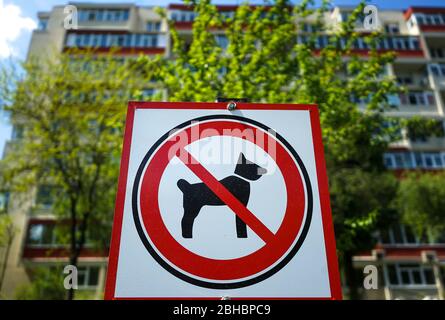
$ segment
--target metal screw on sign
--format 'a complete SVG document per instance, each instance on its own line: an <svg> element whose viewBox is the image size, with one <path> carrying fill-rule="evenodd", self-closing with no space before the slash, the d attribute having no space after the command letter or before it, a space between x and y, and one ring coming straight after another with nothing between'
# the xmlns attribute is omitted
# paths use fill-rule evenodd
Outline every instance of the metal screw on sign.
<svg viewBox="0 0 445 320"><path fill-rule="evenodd" d="M233 102L229 102L227 106L227 109L230 111L232 111L236 109L236 103L232 101Z"/></svg>
<svg viewBox="0 0 445 320"><path fill-rule="evenodd" d="M237 106L236 102L248 103L248 99L246 98L237 98L221 97L217 97L216 100L216 102L228 102L227 107L227 108L229 111L233 111L235 110Z"/></svg>

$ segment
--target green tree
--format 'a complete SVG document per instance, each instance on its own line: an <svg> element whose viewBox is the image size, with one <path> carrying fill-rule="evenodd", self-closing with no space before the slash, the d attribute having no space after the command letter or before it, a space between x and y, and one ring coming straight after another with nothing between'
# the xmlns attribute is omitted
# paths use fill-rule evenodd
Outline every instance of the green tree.
<svg viewBox="0 0 445 320"><path fill-rule="evenodd" d="M375 244L375 239L372 235L378 230L383 230L398 221L398 214L394 202L398 188L398 182L393 174L384 172L373 172L365 171L360 168L348 168L329 171L331 201L336 237L337 247L340 251L340 259L343 273L346 277L346 282L350 290L349 295L354 298L359 296L358 291L361 281L354 270L352 259L357 252L361 250L371 249Z"/></svg>
<svg viewBox="0 0 445 320"><path fill-rule="evenodd" d="M16 299L21 300L63 300L66 296L66 291L63 285L63 277L62 268L48 268L38 267L33 270L31 276L32 282L29 284L20 286L16 292Z"/></svg>
<svg viewBox="0 0 445 320"><path fill-rule="evenodd" d="M421 172L413 172L404 176L401 180L397 200L397 204L402 216L402 220L414 229L417 235L422 238L429 235L433 238L436 238L445 232L445 173L441 172L433 172L429 173Z"/></svg>
<svg viewBox="0 0 445 320"><path fill-rule="evenodd" d="M67 244L67 252L70 264L76 266L87 241L102 251L106 251L109 243L122 140L122 128L124 123L127 101L133 98L141 98L144 87L140 80L137 63L133 60L116 59L113 55L97 56L93 52L73 52L67 54L55 55L47 59L31 59L22 65L23 72L10 74L4 71L0 81L0 99L3 103L3 109L9 112L13 124L23 130L23 138L12 144L1 163L1 176L3 185L14 195L33 191L40 186L49 186L54 200L53 211L59 222L59 234L64 236L59 238ZM68 299L74 299L74 290L70 289L67 294Z"/></svg>

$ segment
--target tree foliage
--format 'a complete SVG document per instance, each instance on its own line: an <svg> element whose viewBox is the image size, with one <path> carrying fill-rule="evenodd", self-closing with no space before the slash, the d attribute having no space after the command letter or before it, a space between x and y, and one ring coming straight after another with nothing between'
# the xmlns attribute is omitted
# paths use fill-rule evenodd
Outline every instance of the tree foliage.
<svg viewBox="0 0 445 320"><path fill-rule="evenodd" d="M401 181L397 199L397 204L402 216L403 221L412 227L421 238L429 233L435 238L445 232L445 173L441 172L424 173L418 172L414 172L405 175Z"/></svg>
<svg viewBox="0 0 445 320"><path fill-rule="evenodd" d="M63 285L63 277L62 268L48 268L38 267L33 270L32 278L32 282L30 284L22 285L17 289L15 298L19 300L61 300L65 299L66 291Z"/></svg>
<svg viewBox="0 0 445 320"><path fill-rule="evenodd" d="M124 123L127 101L133 98L140 98L142 86L135 61L125 61L115 58L112 54L103 56L94 56L92 52L72 52L68 54L55 55L47 59L32 59L22 65L24 73L3 74L1 96L4 110L10 113L11 119L16 128L20 128L24 136L18 141L13 142L1 163L2 183L14 195L33 191L40 186L49 186L53 193L53 212L58 217L64 236L58 239L65 239L71 264L75 266L87 240L103 251L107 250L110 234L122 139L122 128Z"/></svg>

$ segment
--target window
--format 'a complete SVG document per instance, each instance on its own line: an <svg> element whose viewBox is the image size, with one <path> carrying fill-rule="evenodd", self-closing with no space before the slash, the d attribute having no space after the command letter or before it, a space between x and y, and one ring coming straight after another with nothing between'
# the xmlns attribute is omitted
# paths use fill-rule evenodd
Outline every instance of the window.
<svg viewBox="0 0 445 320"><path fill-rule="evenodd" d="M147 32L159 32L161 28L161 23L159 22L147 22L146 29Z"/></svg>
<svg viewBox="0 0 445 320"><path fill-rule="evenodd" d="M413 37L388 37L384 39L383 38L378 48L394 50L392 49L399 50L420 50L419 40L417 38Z"/></svg>
<svg viewBox="0 0 445 320"><path fill-rule="evenodd" d="M48 18L41 18L38 23L38 27L37 29L41 31L47 30L48 24Z"/></svg>
<svg viewBox="0 0 445 320"><path fill-rule="evenodd" d="M102 38L103 36L99 34L93 34L91 37L91 46L94 47L100 47L102 43Z"/></svg>
<svg viewBox="0 0 445 320"><path fill-rule="evenodd" d="M387 267L389 278L390 284L397 285L399 284L398 274L397 273L396 266L394 265L388 265Z"/></svg>
<svg viewBox="0 0 445 320"><path fill-rule="evenodd" d="M143 89L141 95L142 100L145 100L151 98L155 93L155 89L151 88L147 88L149 89Z"/></svg>
<svg viewBox="0 0 445 320"><path fill-rule="evenodd" d="M445 64L430 64L428 67L428 69L433 76L438 77L445 77Z"/></svg>
<svg viewBox="0 0 445 320"><path fill-rule="evenodd" d="M12 140L19 140L23 138L24 132L24 127L20 125L15 125L13 126L12 135Z"/></svg>
<svg viewBox="0 0 445 320"><path fill-rule="evenodd" d="M389 23L385 25L385 32L389 34L398 34L400 30L399 29L399 24L397 23Z"/></svg>
<svg viewBox="0 0 445 320"><path fill-rule="evenodd" d="M194 20L196 16L195 12L191 11L176 11L171 13L171 19L174 21L186 22L190 22Z"/></svg>
<svg viewBox="0 0 445 320"><path fill-rule="evenodd" d="M93 266L81 266L79 267L78 268L78 284L79 288L87 289L89 288L93 288L97 286L99 282L99 267Z"/></svg>
<svg viewBox="0 0 445 320"><path fill-rule="evenodd" d="M54 188L50 186L44 185L42 185L38 187L36 198L36 205L41 207L48 208L52 206L54 198L53 195Z"/></svg>
<svg viewBox="0 0 445 320"><path fill-rule="evenodd" d="M430 48L430 54L432 58L445 58L445 50L442 48Z"/></svg>
<svg viewBox="0 0 445 320"><path fill-rule="evenodd" d="M385 153L384 158L384 163L387 168L392 169L409 169L414 167L413 158L412 159L412 154L408 152L396 152L392 153Z"/></svg>
<svg viewBox="0 0 445 320"><path fill-rule="evenodd" d="M386 168L391 169L396 168L394 161L394 157L392 157L392 156L388 154L384 154L384 164Z"/></svg>
<svg viewBox="0 0 445 320"><path fill-rule="evenodd" d="M384 165L389 169L410 169L414 168L431 169L440 169L445 168L445 152L439 153L441 152L386 152L383 157ZM426 142L428 137L411 137L411 139L417 142Z"/></svg>
<svg viewBox="0 0 445 320"><path fill-rule="evenodd" d="M57 243L54 230L54 224L50 223L38 223L36 224L31 224L29 227L27 239L27 245L38 246L44 246L53 245Z"/></svg>
<svg viewBox="0 0 445 320"><path fill-rule="evenodd" d="M9 192L0 192L0 214L2 213L6 213L8 208L9 200Z"/></svg>
<svg viewBox="0 0 445 320"><path fill-rule="evenodd" d="M404 93L403 93L399 95L400 99L402 105L422 105L420 106L429 105L435 105L435 101L433 93L429 92L410 92L406 94Z"/></svg>
<svg viewBox="0 0 445 320"><path fill-rule="evenodd" d="M413 83L412 77L408 76L398 76L397 78L397 82L402 85L412 85Z"/></svg>
<svg viewBox="0 0 445 320"><path fill-rule="evenodd" d="M345 12L341 12L340 19L341 17L341 21L347 21L350 14L351 13Z"/></svg>
<svg viewBox="0 0 445 320"><path fill-rule="evenodd" d="M401 103L401 101L399 95L395 94L391 94L387 96L388 100L388 102L391 106L395 107L400 105Z"/></svg>
<svg viewBox="0 0 445 320"><path fill-rule="evenodd" d="M441 25L445 24L445 19L444 15L440 14L424 14L416 13L415 15L420 26L421 25Z"/></svg>
<svg viewBox="0 0 445 320"><path fill-rule="evenodd" d="M415 235L410 227L403 225L397 225L384 232L381 232L381 242L384 244L418 244L419 242L418 238Z"/></svg>
<svg viewBox="0 0 445 320"><path fill-rule="evenodd" d="M220 13L222 17L226 19L230 19L234 17L235 16L235 12L233 11L225 11ZM262 12L262 16L264 13L265 12Z"/></svg>
<svg viewBox="0 0 445 320"><path fill-rule="evenodd" d="M309 23L304 23L302 26L302 31L309 33L315 32L317 31L321 31L319 27L317 25Z"/></svg>
<svg viewBox="0 0 445 320"><path fill-rule="evenodd" d="M387 265L389 280L391 285L408 286L414 286L435 285L435 279L433 271L431 267L424 266L419 264L409 263L403 263L395 264Z"/></svg>
<svg viewBox="0 0 445 320"><path fill-rule="evenodd" d="M136 43L136 46L143 47L157 47L157 39L158 39L156 35L144 34L140 34Z"/></svg>
<svg viewBox="0 0 445 320"><path fill-rule="evenodd" d="M443 166L442 160L439 153L424 153L423 156L423 162L425 167L428 168L442 168Z"/></svg>
<svg viewBox="0 0 445 320"><path fill-rule="evenodd" d="M111 35L111 43L110 41L111 46L124 47L125 43L125 41L126 35Z"/></svg>
<svg viewBox="0 0 445 320"><path fill-rule="evenodd" d="M79 21L90 21L88 22L97 21L111 21L115 22L126 21L129 19L129 9L82 9L78 11L78 17Z"/></svg>
<svg viewBox="0 0 445 320"><path fill-rule="evenodd" d="M219 47L223 49L227 49L228 45L228 41L227 36L223 35L216 35L215 38L216 43Z"/></svg>

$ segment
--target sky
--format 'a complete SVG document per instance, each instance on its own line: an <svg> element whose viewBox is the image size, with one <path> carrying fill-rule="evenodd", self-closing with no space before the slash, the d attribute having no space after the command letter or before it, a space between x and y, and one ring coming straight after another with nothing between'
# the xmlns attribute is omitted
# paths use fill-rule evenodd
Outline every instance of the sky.
<svg viewBox="0 0 445 320"><path fill-rule="evenodd" d="M55 5L60 5L69 2L68 0L0 0L0 65L8 60L19 61L23 60L26 56L32 30L37 27L37 12L42 11L48 11ZM373 4L382 9L405 9L411 5L424 6L440 6L445 7L445 0L368 0L368 4ZM146 1L136 0L132 1L120 0L90 0L85 2L107 3L134 3L138 5L155 6L164 6L170 3L180 3L180 0L154 0ZM0 158L3 151L5 141L10 138L11 132L11 127L8 123L6 115L0 113ZM334 5L355 5L360 2L357 0L332 0ZM238 4L243 1L235 0L215 0L214 3L221 4ZM257 3L261 3L263 0L254 0L248 2ZM75 2L84 2L86 1L72 1Z"/></svg>

